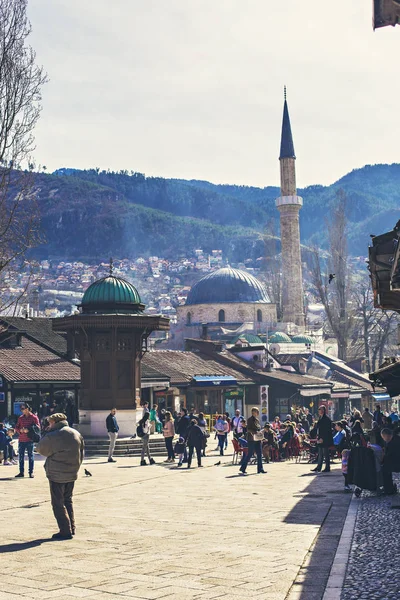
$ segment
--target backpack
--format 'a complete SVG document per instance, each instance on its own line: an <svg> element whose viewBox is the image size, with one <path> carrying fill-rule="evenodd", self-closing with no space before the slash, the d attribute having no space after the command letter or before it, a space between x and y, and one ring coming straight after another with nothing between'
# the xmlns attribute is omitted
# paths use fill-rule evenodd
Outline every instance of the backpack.
<svg viewBox="0 0 400 600"><path fill-rule="evenodd" d="M40 432L40 428L35 424L33 424L28 430L27 435L30 440L35 443L39 442L41 438Z"/></svg>
<svg viewBox="0 0 400 600"><path fill-rule="evenodd" d="M137 430L136 431L137 437L142 438L144 437L144 433L143 429L142 424L140 421L137 426Z"/></svg>

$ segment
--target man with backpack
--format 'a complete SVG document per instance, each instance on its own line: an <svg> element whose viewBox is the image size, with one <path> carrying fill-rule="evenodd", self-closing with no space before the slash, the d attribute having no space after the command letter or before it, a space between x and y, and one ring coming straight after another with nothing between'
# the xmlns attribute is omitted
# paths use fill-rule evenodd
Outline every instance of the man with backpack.
<svg viewBox="0 0 400 600"><path fill-rule="evenodd" d="M33 447L34 441L39 441L40 437L40 425L38 417L31 412L31 407L27 404L22 404L21 407L22 415L19 416L15 429L19 436L18 444L19 464L19 473L14 477L19 478L24 478L24 466L25 450L28 455L28 463L29 477L33 479L34 462Z"/></svg>

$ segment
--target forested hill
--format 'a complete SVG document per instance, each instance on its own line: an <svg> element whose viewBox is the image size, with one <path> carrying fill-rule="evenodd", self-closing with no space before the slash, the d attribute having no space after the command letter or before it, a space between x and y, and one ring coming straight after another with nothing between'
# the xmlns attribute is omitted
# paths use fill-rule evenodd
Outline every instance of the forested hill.
<svg viewBox="0 0 400 600"><path fill-rule="evenodd" d="M89 259L97 259L109 254L120 257L152 254L171 258L187 255L196 248L200 247L207 251L222 249L228 258L234 262L263 255L262 233L267 223L279 216L274 204L280 190L275 187L260 188L230 185L217 185L204 181L168 179L148 177L136 172L114 172L91 170L61 169L52 174L37 174L37 191L47 243L37 253L43 256ZM370 232L376 234L393 227L399 218L400 196L400 164L368 166L351 172L331 186L314 185L297 191L305 201L300 214L302 243L323 245L326 238L328 208L339 189L343 189L348 197L349 215L349 250L356 255L366 255Z"/></svg>

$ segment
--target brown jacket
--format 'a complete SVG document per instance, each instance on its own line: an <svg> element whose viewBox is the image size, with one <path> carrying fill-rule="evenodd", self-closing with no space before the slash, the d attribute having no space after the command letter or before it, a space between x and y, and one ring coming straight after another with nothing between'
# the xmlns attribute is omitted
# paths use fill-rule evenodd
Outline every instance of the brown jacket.
<svg viewBox="0 0 400 600"><path fill-rule="evenodd" d="M67 421L60 421L42 438L37 446L37 451L41 454L46 457L45 468L47 478L52 481L58 483L68 483L76 480L83 459L84 447L84 442L80 433L76 430L69 427Z"/></svg>
<svg viewBox="0 0 400 600"><path fill-rule="evenodd" d="M247 421L247 440L250 441L254 441L254 437L253 434L261 430L261 428L260 421L255 417L251 415Z"/></svg>

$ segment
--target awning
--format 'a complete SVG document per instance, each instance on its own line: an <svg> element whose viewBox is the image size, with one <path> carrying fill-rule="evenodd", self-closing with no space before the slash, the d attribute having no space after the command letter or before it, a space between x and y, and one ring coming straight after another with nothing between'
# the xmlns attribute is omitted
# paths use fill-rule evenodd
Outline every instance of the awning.
<svg viewBox="0 0 400 600"><path fill-rule="evenodd" d="M237 385L237 381L234 377L230 376L225 376L212 375L208 376L194 376L193 381L197 386L208 387L218 386L221 387Z"/></svg>
<svg viewBox="0 0 400 600"><path fill-rule="evenodd" d="M142 379L141 383L141 387L142 389L147 388L159 387L168 388L170 387L170 383L169 380L159 381L151 381L147 380L143 381Z"/></svg>
<svg viewBox="0 0 400 600"><path fill-rule="evenodd" d="M385 393L372 393L372 397L379 403L381 401L389 401L391 400L391 396L389 394Z"/></svg>
<svg viewBox="0 0 400 600"><path fill-rule="evenodd" d="M332 398L349 398L349 393L347 392L335 392L337 393L332 393Z"/></svg>
<svg viewBox="0 0 400 600"><path fill-rule="evenodd" d="M300 391L300 395L306 397L310 397L323 394L327 394L330 395L331 390L330 386L325 388L301 388Z"/></svg>

